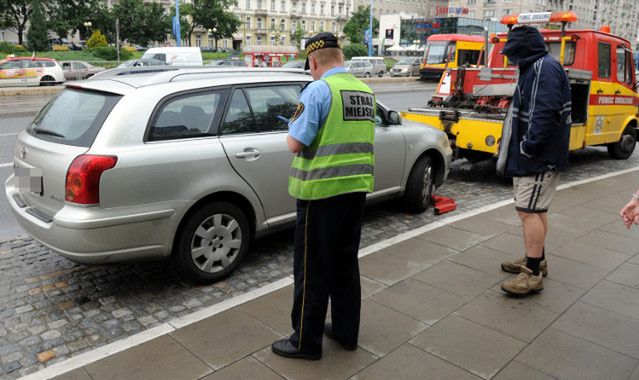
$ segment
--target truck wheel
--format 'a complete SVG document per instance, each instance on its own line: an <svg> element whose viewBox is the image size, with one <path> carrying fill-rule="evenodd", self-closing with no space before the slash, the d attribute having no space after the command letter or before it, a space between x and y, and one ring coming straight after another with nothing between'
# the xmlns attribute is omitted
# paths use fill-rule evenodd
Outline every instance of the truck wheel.
<svg viewBox="0 0 639 380"><path fill-rule="evenodd" d="M430 157L425 156L422 157L416 162L411 170L407 183L404 199L405 204L410 212L419 213L424 211L430 206L433 188L434 170Z"/></svg>
<svg viewBox="0 0 639 380"><path fill-rule="evenodd" d="M212 282L220 280L232 273L240 264L247 254L251 236L248 221L243 211L233 204L226 202L213 202L204 206L190 215L178 234L173 255L174 262L181 274L197 282Z"/></svg>
<svg viewBox="0 0 639 380"><path fill-rule="evenodd" d="M634 151L637 142L637 138L635 129L631 126L627 126L624 130L619 141L615 143L609 144L607 146L608 152L611 157L617 159L626 159L630 157Z"/></svg>

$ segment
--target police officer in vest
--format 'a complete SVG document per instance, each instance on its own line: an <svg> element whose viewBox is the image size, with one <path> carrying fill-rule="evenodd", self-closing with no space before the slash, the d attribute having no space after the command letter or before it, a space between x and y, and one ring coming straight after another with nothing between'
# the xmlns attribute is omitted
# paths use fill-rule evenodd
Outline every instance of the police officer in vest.
<svg viewBox="0 0 639 380"><path fill-rule="evenodd" d="M374 133L375 98L370 88L345 70L343 56L336 37L331 33L320 33L307 41L305 50L307 54L306 66L315 80L302 91L298 107L289 124L288 146L294 157L289 178L289 193L297 199L297 218L295 236L294 269L294 303L291 315L294 332L289 338L272 343L272 352L285 357L318 360L321 356L323 335L338 342L346 350L357 349L360 315L361 295L358 259L362 216L367 193L373 190L374 157L373 153ZM329 297L331 301L331 324L325 324Z"/></svg>

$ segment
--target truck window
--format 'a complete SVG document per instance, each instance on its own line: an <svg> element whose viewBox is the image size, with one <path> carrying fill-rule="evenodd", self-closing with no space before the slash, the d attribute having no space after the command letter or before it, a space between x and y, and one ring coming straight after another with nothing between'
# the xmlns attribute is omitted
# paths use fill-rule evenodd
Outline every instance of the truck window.
<svg viewBox="0 0 639 380"><path fill-rule="evenodd" d="M631 56L630 52L625 49L621 47L617 47L616 51L617 63L617 80L624 83L628 84L632 84L632 77L631 72L632 68L631 59L630 61Z"/></svg>
<svg viewBox="0 0 639 380"><path fill-rule="evenodd" d="M466 64L472 65L476 65L478 62L480 55L481 51L479 50L459 50L458 59L458 66L462 66Z"/></svg>
<svg viewBox="0 0 639 380"><path fill-rule="evenodd" d="M569 66L574 63L575 55L575 42L571 41L566 41L565 46L564 59L563 66ZM549 53L559 61L560 57L561 43L559 42L551 42L547 44Z"/></svg>
<svg viewBox="0 0 639 380"><path fill-rule="evenodd" d="M610 78L611 58L611 46L606 43L598 43L598 76L601 78Z"/></svg>

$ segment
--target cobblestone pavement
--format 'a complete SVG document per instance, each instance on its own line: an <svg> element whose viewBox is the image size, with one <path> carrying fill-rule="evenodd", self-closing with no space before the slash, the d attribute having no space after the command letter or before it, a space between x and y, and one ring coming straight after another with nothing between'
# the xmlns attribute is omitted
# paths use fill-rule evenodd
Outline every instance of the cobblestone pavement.
<svg viewBox="0 0 639 380"><path fill-rule="evenodd" d="M88 266L76 264L55 254L28 238L0 242L0 378L15 378L35 371L83 352L132 335L159 324L256 288L292 274L292 229L256 241L247 262L227 280L206 286L195 285L174 275L166 262L141 263L104 266ZM454 197L459 205L456 214L511 198L511 186L508 181L494 177L494 166L491 161L473 165L461 160L454 162L449 181L437 192L442 195ZM362 248L438 219L429 211L418 215L406 213L398 202L392 201L367 208L363 231ZM639 152L628 160L610 160L604 149L592 148L571 156L571 169L561 178L564 183L638 166Z"/></svg>

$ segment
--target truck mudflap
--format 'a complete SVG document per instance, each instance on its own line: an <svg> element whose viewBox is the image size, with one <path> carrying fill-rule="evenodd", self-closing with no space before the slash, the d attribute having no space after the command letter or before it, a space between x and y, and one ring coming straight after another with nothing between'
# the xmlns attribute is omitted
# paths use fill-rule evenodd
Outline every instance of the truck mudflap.
<svg viewBox="0 0 639 380"><path fill-rule="evenodd" d="M452 148L455 150L456 156L462 157L466 156L464 151L472 151L484 153L487 158L497 153L497 147L501 133L504 115L492 114L481 114L477 112L454 109L430 108L412 108L407 111L401 113L402 117L409 120L429 125L445 132L448 136Z"/></svg>

